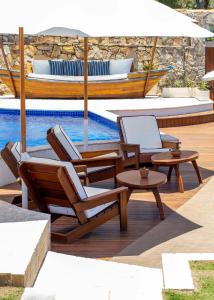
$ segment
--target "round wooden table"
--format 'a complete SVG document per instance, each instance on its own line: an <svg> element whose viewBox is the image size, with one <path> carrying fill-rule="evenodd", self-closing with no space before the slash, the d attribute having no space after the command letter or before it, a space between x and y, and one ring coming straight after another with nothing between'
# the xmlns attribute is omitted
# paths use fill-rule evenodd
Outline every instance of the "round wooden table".
<svg viewBox="0 0 214 300"><path fill-rule="evenodd" d="M172 171L174 168L178 183L179 191L183 193L184 192L183 181L180 171L179 165L182 163L187 162L191 162L194 168L198 178L199 184L203 183L202 179L196 160L199 156L198 152L194 151L184 150L181 151L181 156L179 157L172 157L171 153L169 152L162 153L156 154L151 157L151 160L154 165L154 170L158 170L159 165L160 166L168 166L169 168L168 174L167 176L167 180L170 181Z"/></svg>
<svg viewBox="0 0 214 300"><path fill-rule="evenodd" d="M160 218L162 221L164 218L164 213L161 198L159 193L158 186L166 183L167 182L167 178L165 174L158 172L153 171L149 171L149 173L148 178L141 178L139 170L130 170L132 171L127 171L120 173L116 176L118 185L123 185L129 188L129 196L131 195L132 191L136 189L140 189L151 190L153 193L159 210Z"/></svg>

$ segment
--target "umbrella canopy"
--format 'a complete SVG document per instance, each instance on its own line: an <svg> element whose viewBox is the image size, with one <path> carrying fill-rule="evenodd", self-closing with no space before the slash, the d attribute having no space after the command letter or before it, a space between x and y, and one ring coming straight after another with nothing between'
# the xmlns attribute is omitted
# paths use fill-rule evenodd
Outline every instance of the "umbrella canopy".
<svg viewBox="0 0 214 300"><path fill-rule="evenodd" d="M63 0L37 0L36 3L30 10L26 11L29 6L29 0L24 0L20 1L14 0L4 2L4 10L10 12L10 22L8 22L8 14L2 14L0 21L0 27L2 32L13 32L17 30L17 26L24 25L26 33L35 33L51 26L57 26L72 27L87 33L90 37L121 36L163 36L198 37L202 38L207 37L214 36L213 34L193 23L192 19L154 0L134 0L130 1L118 0L69 0L71 1Z"/></svg>
<svg viewBox="0 0 214 300"><path fill-rule="evenodd" d="M208 73L204 75L202 79L205 81L214 81L214 70L210 72L208 72Z"/></svg>

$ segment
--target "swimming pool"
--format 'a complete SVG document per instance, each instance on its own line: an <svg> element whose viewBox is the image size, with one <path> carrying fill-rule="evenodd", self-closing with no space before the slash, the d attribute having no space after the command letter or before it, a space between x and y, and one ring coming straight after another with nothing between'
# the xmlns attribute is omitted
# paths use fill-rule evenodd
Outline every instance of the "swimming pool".
<svg viewBox="0 0 214 300"><path fill-rule="evenodd" d="M84 123L83 118L84 114L83 111L53 111L31 110L27 110L27 146L38 146L47 144L46 133L49 128L57 124L61 124L73 141L83 141ZM16 141L20 140L20 111L13 109L0 109L0 148L1 150L8 141ZM115 140L119 138L117 127L115 122L114 122L89 111L89 140Z"/></svg>

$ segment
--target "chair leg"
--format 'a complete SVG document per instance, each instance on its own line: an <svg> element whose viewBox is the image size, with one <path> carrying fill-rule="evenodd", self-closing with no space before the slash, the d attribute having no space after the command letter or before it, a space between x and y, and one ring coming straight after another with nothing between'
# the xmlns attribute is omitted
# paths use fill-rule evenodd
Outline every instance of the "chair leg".
<svg viewBox="0 0 214 300"><path fill-rule="evenodd" d="M128 203L127 198L127 194L126 192L122 192L120 196L119 207L120 226L120 230L123 231L127 231L127 201Z"/></svg>

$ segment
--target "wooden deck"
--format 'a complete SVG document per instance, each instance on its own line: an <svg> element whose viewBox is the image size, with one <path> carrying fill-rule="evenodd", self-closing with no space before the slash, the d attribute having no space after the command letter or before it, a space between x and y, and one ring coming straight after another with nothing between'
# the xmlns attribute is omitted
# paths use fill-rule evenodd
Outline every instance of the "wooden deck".
<svg viewBox="0 0 214 300"><path fill-rule="evenodd" d="M128 207L128 233L120 233L119 228L119 223L117 218L111 220L98 228L93 232L71 244L52 244L52 250L64 253L88 257L109 257L116 256L119 252L160 222L157 208L151 193L142 191L132 194ZM198 161L201 173L205 184L214 173L214 123L207 124L170 128L163 130L178 137L182 142L182 149L188 149L195 150L200 153L200 157ZM200 188L198 185L197 177L191 165L187 163L181 166L184 183L185 193L178 193L174 175L173 175L171 183L167 184L160 189L166 215L170 214L180 206L190 199ZM11 185L0 190L0 199L10 200L12 194L19 193L17 185ZM65 217L59 222L55 224L59 229L61 225L70 225ZM99 184L99 186L109 187L113 186L111 181L106 181ZM161 170L166 171L166 169Z"/></svg>

